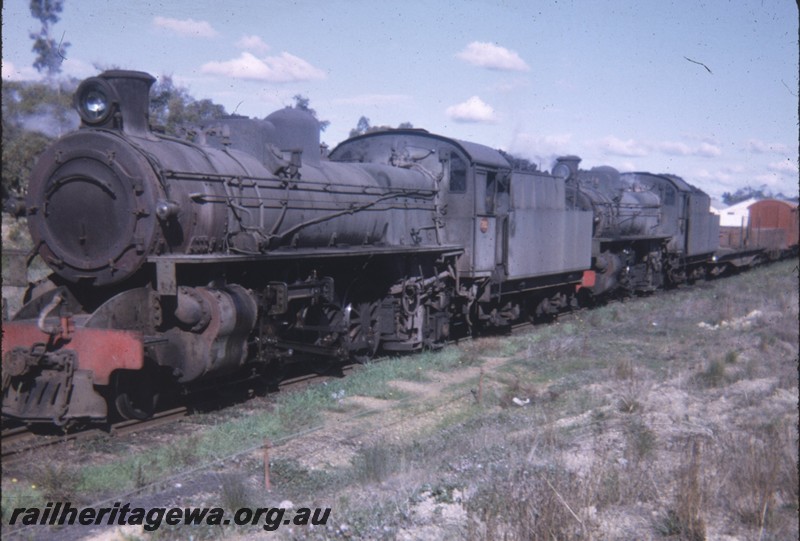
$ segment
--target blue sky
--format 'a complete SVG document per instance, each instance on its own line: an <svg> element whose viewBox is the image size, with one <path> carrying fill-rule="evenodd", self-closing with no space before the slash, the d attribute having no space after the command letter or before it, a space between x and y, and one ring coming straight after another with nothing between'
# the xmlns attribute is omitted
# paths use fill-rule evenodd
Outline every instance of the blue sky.
<svg viewBox="0 0 800 541"><path fill-rule="evenodd" d="M70 43L62 73L81 78L97 74L99 68L117 67L170 75L196 98L210 98L232 112L260 118L292 102L295 94L307 95L320 118L332 122L321 138L332 147L344 139L363 114L375 125L396 126L404 121L440 134L504 149L550 169L554 156L567 153L582 156L584 167L608 164L622 169L675 173L714 196L749 185L796 196L798 189L798 7L792 0L571 1L539 0L451 1L313 0L192 0L66 0L60 21L51 29L54 36ZM29 33L39 29L24 0L3 1L2 79L36 79Z"/></svg>

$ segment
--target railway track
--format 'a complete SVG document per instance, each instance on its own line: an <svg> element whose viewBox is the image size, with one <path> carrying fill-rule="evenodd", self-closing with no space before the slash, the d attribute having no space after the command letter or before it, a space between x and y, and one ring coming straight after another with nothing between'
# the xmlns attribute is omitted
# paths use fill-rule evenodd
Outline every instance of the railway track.
<svg viewBox="0 0 800 541"><path fill-rule="evenodd" d="M194 403L192 407L182 406L158 412L152 418L145 420L125 420L109 425L86 428L60 434L41 434L33 432L26 426L15 426L2 430L2 462L7 463L15 461L26 455L29 451L74 441L110 436L119 437L160 427L179 421L195 411L224 410L226 406L217 405L209 407ZM292 391L301 389L318 382L331 378L344 376L358 369L359 364L342 364L335 376L325 373L312 372L288 377L279 382L276 391ZM554 320L567 321L585 312L589 308L581 308L559 314ZM513 335L537 325L527 320L513 325L510 330Z"/></svg>
<svg viewBox="0 0 800 541"><path fill-rule="evenodd" d="M85 440L102 437L120 437L157 428L177 422L197 411L206 409L194 403L193 408L182 406L160 411L147 420L124 420L108 425L77 429L59 434L53 433L37 433L22 425L3 428L0 448L2 449L2 460L5 465L25 457L30 451L74 441ZM294 376L281 381L278 386L279 391L297 390L332 376L325 374L311 373ZM341 367L341 377L356 369L355 365L345 365ZM211 409L225 409L219 407Z"/></svg>
<svg viewBox="0 0 800 541"><path fill-rule="evenodd" d="M6 463L20 459L28 452L37 449L79 440L90 439L108 435L121 436L151 429L175 422L187 416L189 411L187 407L179 407L155 413L152 418L143 421L127 420L112 424L106 427L97 427L60 434L38 434L23 426L14 427L2 431L2 461Z"/></svg>
<svg viewBox="0 0 800 541"><path fill-rule="evenodd" d="M59 435L43 435L34 433L22 425L2 430L2 462L12 461L34 449L82 439L88 439L105 436L122 436L163 426L178 421L196 411L223 410L226 406L217 404L209 408L194 404L192 408L183 406L159 412L150 419L142 421L134 420L120 421L109 426L92 428ZM339 371L335 376L325 372L311 372L287 377L279 382L276 391L299 390L317 382L336 377L342 377L358 368L360 364L344 364L338 367ZM581 316L593 307L581 307L563 312L553 318L553 322L558 321L565 322ZM515 335L542 323L524 321L511 325L510 332ZM602 304L613 304L625 302L621 299L609 298ZM660 290L652 294L658 296L669 294L669 291Z"/></svg>

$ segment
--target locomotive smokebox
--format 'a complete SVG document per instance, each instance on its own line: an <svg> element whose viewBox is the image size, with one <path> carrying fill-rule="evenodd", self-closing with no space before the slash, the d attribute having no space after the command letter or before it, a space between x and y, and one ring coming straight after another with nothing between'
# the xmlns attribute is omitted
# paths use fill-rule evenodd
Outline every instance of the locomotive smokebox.
<svg viewBox="0 0 800 541"><path fill-rule="evenodd" d="M156 78L146 73L135 71L109 70L96 77L85 80L78 88L74 97L74 104L82 120L82 127L121 129L130 135L145 136L149 135L149 90Z"/></svg>
<svg viewBox="0 0 800 541"><path fill-rule="evenodd" d="M81 129L59 139L43 152L31 173L26 204L31 234L41 256L59 275L71 282L84 281L97 287L123 281L141 267L160 238L157 215L172 212L167 202L167 209L157 209L157 201L166 200L152 163L129 139L136 138L139 145L156 143L159 139L148 130L149 89L155 79L144 72L112 70L80 83L73 101L82 120Z"/></svg>

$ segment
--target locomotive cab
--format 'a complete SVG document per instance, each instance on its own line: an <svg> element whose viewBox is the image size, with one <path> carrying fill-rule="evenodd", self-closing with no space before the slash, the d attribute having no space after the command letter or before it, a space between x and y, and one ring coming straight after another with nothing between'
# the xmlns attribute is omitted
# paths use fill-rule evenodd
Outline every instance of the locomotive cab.
<svg viewBox="0 0 800 541"><path fill-rule="evenodd" d="M583 270L589 266L591 254L591 213L566 206L565 180L543 172L515 170L503 153L482 145L450 139L418 130L390 130L359 136L344 142L330 153L331 160L359 163L395 163L398 152L404 152L413 163L412 167L426 170L440 187L441 228L448 243L464 247L464 255L458 259L456 269L461 283L460 296L470 303L476 319L487 325L504 327L528 313L541 312L544 304L548 310L563 307L581 281ZM532 300L520 300L529 292Z"/></svg>
<svg viewBox="0 0 800 541"><path fill-rule="evenodd" d="M701 277L705 271L705 263L712 257L719 244L719 217L711 213L709 196L676 175L634 172L624 173L620 176L630 183L640 185L660 198L661 206L661 218L657 229L658 233L668 239L663 256L664 274L671 284L676 284L694 278Z"/></svg>

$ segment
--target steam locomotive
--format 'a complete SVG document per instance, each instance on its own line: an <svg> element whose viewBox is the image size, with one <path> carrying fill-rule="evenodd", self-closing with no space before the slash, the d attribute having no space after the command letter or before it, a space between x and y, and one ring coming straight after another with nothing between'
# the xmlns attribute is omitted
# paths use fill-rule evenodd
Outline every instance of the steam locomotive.
<svg viewBox="0 0 800 541"><path fill-rule="evenodd" d="M610 295L643 293L703 276L714 262L719 236L719 219L709 212L709 196L676 176L620 172L608 167L580 170L577 156L561 157L548 174L534 167L518 168L499 150L414 129L387 130L353 137L322 157L318 122L306 112L288 107L260 120L236 118L220 120L186 140L158 134L148 126L149 90L155 78L143 72L115 70L82 81L74 97L82 126L47 148L32 173L26 205L35 250L53 270L50 279L31 288L23 308L2 329L3 416L31 423L98 421L114 416L145 418L152 414L159 394L227 377L269 377L287 364L315 358L368 360L379 353L408 352L440 347L453 338L508 327L519 320L544 318L589 299Z"/></svg>

